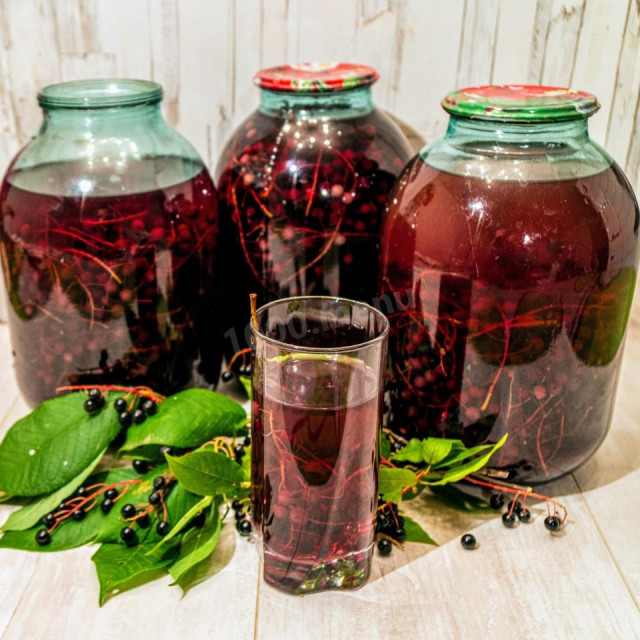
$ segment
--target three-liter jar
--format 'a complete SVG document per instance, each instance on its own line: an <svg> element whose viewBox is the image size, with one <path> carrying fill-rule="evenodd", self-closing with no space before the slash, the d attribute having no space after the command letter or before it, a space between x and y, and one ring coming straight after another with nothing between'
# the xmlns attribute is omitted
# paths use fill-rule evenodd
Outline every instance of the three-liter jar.
<svg viewBox="0 0 640 640"><path fill-rule="evenodd" d="M600 108L594 95L562 88L512 85L468 88L447 95L441 104L451 117L445 137L420 151L401 176L392 195L384 229L382 299L391 322L390 353L390 427L401 435L461 438L470 446L495 441L508 431L508 440L492 460L492 465L510 471L510 476L520 482L537 483L560 477L585 461L602 443L610 422L637 270L638 208L633 192L618 164L588 136L588 118Z"/></svg>
<svg viewBox="0 0 640 640"><path fill-rule="evenodd" d="M256 292L260 304L279 298L300 295L331 295L370 302L376 294L379 271L379 252L382 215L393 183L412 154L407 139L395 123L372 103L371 86L379 77L374 68L355 64L308 64L275 67L258 72L254 79L261 91L260 105L234 133L221 156L215 176L220 196L220 257L226 271L221 296L228 313L225 324L227 355L247 346L248 293Z"/></svg>
<svg viewBox="0 0 640 640"><path fill-rule="evenodd" d="M212 331L214 303L212 286L217 228L217 197L209 174L195 149L163 120L160 109L162 86L152 82L123 79L71 82L45 87L37 97L45 115L39 133L20 151L7 170L0 194L1 213L0 240L4 278L9 302L8 316L17 378L22 395L32 406L53 395L58 386L108 384L145 385L166 394L194 384L214 384L220 371L220 345Z"/></svg>

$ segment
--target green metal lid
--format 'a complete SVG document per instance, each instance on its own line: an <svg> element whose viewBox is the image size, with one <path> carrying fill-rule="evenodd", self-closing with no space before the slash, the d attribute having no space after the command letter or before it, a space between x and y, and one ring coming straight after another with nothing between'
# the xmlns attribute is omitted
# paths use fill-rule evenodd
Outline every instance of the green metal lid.
<svg viewBox="0 0 640 640"><path fill-rule="evenodd" d="M448 113L457 116L490 121L509 122L527 122L531 123L588 118L601 107L593 94L568 88L532 85L489 85L461 89L447 94L441 103L443 107Z"/></svg>

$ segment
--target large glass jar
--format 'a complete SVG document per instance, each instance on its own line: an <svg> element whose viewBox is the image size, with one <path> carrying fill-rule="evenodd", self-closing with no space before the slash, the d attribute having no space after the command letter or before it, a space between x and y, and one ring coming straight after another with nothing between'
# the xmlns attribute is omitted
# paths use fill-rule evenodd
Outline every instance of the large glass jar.
<svg viewBox="0 0 640 640"><path fill-rule="evenodd" d="M519 481L536 483L556 478L584 462L601 445L610 421L637 267L638 209L632 190L620 167L588 136L587 119L600 107L593 95L555 87L492 86L466 89L448 95L441 104L452 115L446 136L421 151L409 164L395 187L384 228L382 298L391 321L390 354L391 428L403 435L462 438L469 445L492 442L508 431L509 439L491 462Z"/></svg>
<svg viewBox="0 0 640 640"><path fill-rule="evenodd" d="M213 255L217 234L217 197L210 177L195 149L163 120L160 110L162 87L152 82L117 79L65 83L44 88L37 97L45 115L40 131L18 154L7 171L0 195L1 212L0 241L4 278L9 301L9 321L17 378L22 393L31 406L55 394L55 388L66 385L103 384L147 385L162 393L170 393L192 384L215 384L220 366L219 344L213 331Z"/></svg>
<svg viewBox="0 0 640 640"><path fill-rule="evenodd" d="M411 155L409 142L391 119L372 104L371 86L379 77L372 67L348 64L303 64L262 70L254 78L261 91L260 107L239 126L222 153L215 176L220 195L220 257L226 269L221 292L228 314L224 328L228 354L247 346L248 293L257 292L260 304L279 298L298 295L330 295L370 302L376 293L379 271L380 223L390 189Z"/></svg>

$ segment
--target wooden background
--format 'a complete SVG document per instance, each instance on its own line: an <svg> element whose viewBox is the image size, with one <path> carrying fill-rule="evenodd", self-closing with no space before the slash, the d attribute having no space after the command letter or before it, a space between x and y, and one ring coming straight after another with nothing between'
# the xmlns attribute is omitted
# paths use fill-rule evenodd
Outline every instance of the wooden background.
<svg viewBox="0 0 640 640"><path fill-rule="evenodd" d="M231 131L258 103L258 91L250 82L256 69L289 61L326 60L352 60L374 64L382 76L375 89L375 100L417 133L416 146L442 134L447 118L438 103L445 93L457 87L488 83L522 82L566 85L595 92L603 106L591 123L592 134L625 168L632 183L640 186L640 0L0 0L0 166L4 167L17 150L37 131L41 116L35 97L38 89L49 83L92 77L123 76L157 79L165 88L165 110L168 120L193 142L211 167Z"/></svg>

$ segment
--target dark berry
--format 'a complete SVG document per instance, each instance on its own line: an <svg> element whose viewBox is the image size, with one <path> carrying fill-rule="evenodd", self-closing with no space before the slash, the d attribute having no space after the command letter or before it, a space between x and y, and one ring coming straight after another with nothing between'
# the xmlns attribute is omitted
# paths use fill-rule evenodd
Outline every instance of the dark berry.
<svg viewBox="0 0 640 640"><path fill-rule="evenodd" d="M131 415L128 411L124 411L119 414L118 418L120 423L123 427L127 427L131 425L132 419Z"/></svg>
<svg viewBox="0 0 640 640"><path fill-rule="evenodd" d="M154 478L153 483L153 487L155 490L159 490L165 486L165 478L162 476L158 476Z"/></svg>
<svg viewBox="0 0 640 640"><path fill-rule="evenodd" d="M147 416L151 416L155 415L157 410L157 405L152 399L148 398L142 402L141 409Z"/></svg>
<svg viewBox="0 0 640 640"><path fill-rule="evenodd" d="M377 545L380 555L385 556L390 556L392 549L392 543L384 538L379 540Z"/></svg>
<svg viewBox="0 0 640 640"><path fill-rule="evenodd" d="M56 519L53 513L49 513L42 518L42 523L48 528L52 527L55 523Z"/></svg>
<svg viewBox="0 0 640 640"><path fill-rule="evenodd" d="M239 367L238 371L239 375L244 377L245 376L249 375L250 371L250 368L243 364Z"/></svg>
<svg viewBox="0 0 640 640"><path fill-rule="evenodd" d="M136 509L134 505L129 503L124 505L121 509L121 514L125 519L129 519L134 517L136 513Z"/></svg>
<svg viewBox="0 0 640 640"><path fill-rule="evenodd" d="M150 524L150 518L148 513L141 515L136 519L136 523L142 528L147 528Z"/></svg>
<svg viewBox="0 0 640 640"><path fill-rule="evenodd" d="M111 488L106 491L104 495L107 499L113 500L118 496L118 492L115 488Z"/></svg>
<svg viewBox="0 0 640 640"><path fill-rule="evenodd" d="M200 511L193 517L191 521L191 525L195 527L200 528L204 526L206 519L206 514L204 511Z"/></svg>
<svg viewBox="0 0 640 640"><path fill-rule="evenodd" d="M502 516L502 521L504 526L508 528L513 528L517 526L518 522L516 515L506 512Z"/></svg>
<svg viewBox="0 0 640 640"><path fill-rule="evenodd" d="M251 439L249 435L246 435L244 439L243 444L245 447L250 446L251 442Z"/></svg>
<svg viewBox="0 0 640 640"><path fill-rule="evenodd" d="M232 373L228 371L224 371L222 374L221 378L224 383L228 383L229 382L233 379L233 375Z"/></svg>
<svg viewBox="0 0 640 640"><path fill-rule="evenodd" d="M131 545L135 543L136 535L135 531L131 527L125 526L120 532L120 537L127 545Z"/></svg>
<svg viewBox="0 0 640 640"><path fill-rule="evenodd" d="M174 452L172 448L168 446L162 446L160 450L160 453L163 455L174 455Z"/></svg>
<svg viewBox="0 0 640 640"><path fill-rule="evenodd" d="M390 528L392 521L390 517L385 513L381 511L378 511L376 522L376 531L378 532L386 530Z"/></svg>
<svg viewBox="0 0 640 640"><path fill-rule="evenodd" d="M461 544L464 549L471 550L476 549L477 543L475 536L471 534L464 534L461 539Z"/></svg>
<svg viewBox="0 0 640 640"><path fill-rule="evenodd" d="M66 511L68 508L68 506L63 502L58 506L57 511Z"/></svg>
<svg viewBox="0 0 640 640"><path fill-rule="evenodd" d="M519 520L524 523L530 523L532 519L532 515L528 508L522 508L520 512L517 515Z"/></svg>
<svg viewBox="0 0 640 640"><path fill-rule="evenodd" d="M490 498L490 505L492 508L497 510L502 508L504 504L504 496L501 494L492 494Z"/></svg>
<svg viewBox="0 0 640 640"><path fill-rule="evenodd" d="M403 517L399 515L396 515L394 522L397 522L397 526L400 528L403 528L405 522Z"/></svg>
<svg viewBox="0 0 640 640"><path fill-rule="evenodd" d="M517 514L521 511L523 507L521 502L518 500L514 500L510 501L507 508L508 508L509 512Z"/></svg>
<svg viewBox="0 0 640 640"><path fill-rule="evenodd" d="M95 388L88 390L88 397L93 400L94 400L102 398L102 395L100 390L96 388Z"/></svg>
<svg viewBox="0 0 640 640"><path fill-rule="evenodd" d="M134 411L132 415L132 419L135 424L141 424L145 421L146 417L146 415L143 410L139 408Z"/></svg>
<svg viewBox="0 0 640 640"><path fill-rule="evenodd" d="M77 489L74 496L81 497L85 496L87 492L85 487L81 487Z"/></svg>
<svg viewBox="0 0 640 640"><path fill-rule="evenodd" d="M169 532L171 528L170 524L166 521L161 521L157 523L156 529L157 533L162 537L166 536Z"/></svg>
<svg viewBox="0 0 640 640"><path fill-rule="evenodd" d="M104 514L108 514L110 512L114 505L113 500L109 498L105 498L101 503L100 507Z"/></svg>
<svg viewBox="0 0 640 640"><path fill-rule="evenodd" d="M245 515L241 509L236 511L235 512L235 518L237 521L241 520L245 518Z"/></svg>
<svg viewBox="0 0 640 640"><path fill-rule="evenodd" d="M144 460L139 460L135 459L132 464L134 470L140 474L144 474L148 472L149 468L148 462Z"/></svg>
<svg viewBox="0 0 640 640"><path fill-rule="evenodd" d="M234 453L236 458L242 458L245 454L245 450L243 445L236 445L234 448Z"/></svg>
<svg viewBox="0 0 640 640"><path fill-rule="evenodd" d="M243 507L241 502L237 500L234 500L231 504L233 510L235 511L242 510Z"/></svg>
<svg viewBox="0 0 640 640"><path fill-rule="evenodd" d="M84 409L87 413L92 414L96 413L100 408L100 403L95 400L91 399L87 399L84 403Z"/></svg>
<svg viewBox="0 0 640 640"><path fill-rule="evenodd" d="M123 398L119 398L115 400L114 406L115 410L119 413L126 412L127 410L127 405L128 407L126 400Z"/></svg>
<svg viewBox="0 0 640 640"><path fill-rule="evenodd" d="M93 400L97 405L99 409L102 409L105 405L105 399L101 394L100 396L96 398Z"/></svg>
<svg viewBox="0 0 640 640"><path fill-rule="evenodd" d="M161 493L157 491L153 491L149 496L148 500L149 504L154 506L159 504L161 501Z"/></svg>
<svg viewBox="0 0 640 640"><path fill-rule="evenodd" d="M240 535L245 537L250 535L252 531L252 526L249 520L244 519L238 521L236 525L237 530Z"/></svg>
<svg viewBox="0 0 640 640"><path fill-rule="evenodd" d="M37 544L41 546L45 546L49 544L51 540L51 537L49 533L46 529L40 529L36 534L36 540Z"/></svg>
<svg viewBox="0 0 640 640"><path fill-rule="evenodd" d="M551 533L559 531L562 525L560 518L555 515L553 516L549 516L545 518L544 523L545 526Z"/></svg>
<svg viewBox="0 0 640 640"><path fill-rule="evenodd" d="M84 509L85 508L79 507L72 512L72 516L71 516L74 520L79 521L83 520L86 514L86 513Z"/></svg>
<svg viewBox="0 0 640 640"><path fill-rule="evenodd" d="M404 529L405 528L398 528L392 533L392 537L398 542L403 544L406 540L406 533Z"/></svg>

